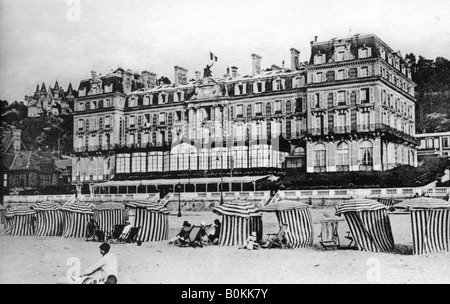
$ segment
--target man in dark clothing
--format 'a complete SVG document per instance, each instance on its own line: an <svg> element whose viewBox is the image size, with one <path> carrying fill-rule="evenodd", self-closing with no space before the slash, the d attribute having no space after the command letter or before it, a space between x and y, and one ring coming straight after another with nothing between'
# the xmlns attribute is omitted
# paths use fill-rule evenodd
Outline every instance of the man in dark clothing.
<svg viewBox="0 0 450 304"><path fill-rule="evenodd" d="M169 244L172 244L176 242L180 239L185 240L187 236L188 236L191 229L191 225L188 221L184 221L183 226L179 233L173 238L169 240Z"/></svg>
<svg viewBox="0 0 450 304"><path fill-rule="evenodd" d="M211 243L216 244L218 243L219 238L220 234L221 224L219 220L217 218L214 222L215 230L213 234L209 235L209 240L210 238Z"/></svg>

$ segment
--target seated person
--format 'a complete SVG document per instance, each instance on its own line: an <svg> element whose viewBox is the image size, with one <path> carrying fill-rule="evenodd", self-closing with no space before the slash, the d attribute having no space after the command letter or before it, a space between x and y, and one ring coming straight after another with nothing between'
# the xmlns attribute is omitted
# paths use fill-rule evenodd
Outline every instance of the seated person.
<svg viewBox="0 0 450 304"><path fill-rule="evenodd" d="M129 222L131 221L126 221L126 225L123 230L119 238L120 239L125 240L129 232L132 227L131 223Z"/></svg>
<svg viewBox="0 0 450 304"><path fill-rule="evenodd" d="M105 279L101 279L97 281L93 280L91 284L117 284L117 280L116 276L112 275L110 275Z"/></svg>
<svg viewBox="0 0 450 304"><path fill-rule="evenodd" d="M215 219L214 222L214 227L215 229L213 234L211 234L208 236L211 243L216 244L218 243L220 234L221 224L219 220L217 219Z"/></svg>
<svg viewBox="0 0 450 304"><path fill-rule="evenodd" d="M200 233L201 240L204 244L205 243L209 240L208 239L206 228L206 224L205 221L202 221L200 224L201 228Z"/></svg>
<svg viewBox="0 0 450 304"><path fill-rule="evenodd" d="M188 236L191 229L191 225L188 221L184 221L183 226L179 233L173 238L169 240L169 244L172 244L178 242L180 239L185 240L186 240L187 236Z"/></svg>
<svg viewBox="0 0 450 304"><path fill-rule="evenodd" d="M87 227L87 238L92 237L96 235L96 232L99 226L98 225L94 219L95 218L91 217L89 222L88 223L86 229Z"/></svg>
<svg viewBox="0 0 450 304"><path fill-rule="evenodd" d="M247 238L247 242L246 246L241 247L238 249L246 249L250 250L259 249L260 246L259 245L257 242L257 239L256 232L252 232L250 236Z"/></svg>
<svg viewBox="0 0 450 304"><path fill-rule="evenodd" d="M118 269L118 262L116 256L111 253L109 253L110 249L110 245L107 243L104 243L99 247L102 257L99 261L92 266L85 270L85 272L80 276L83 280L83 284L89 283L93 283L94 281L107 280L110 275L117 277Z"/></svg>

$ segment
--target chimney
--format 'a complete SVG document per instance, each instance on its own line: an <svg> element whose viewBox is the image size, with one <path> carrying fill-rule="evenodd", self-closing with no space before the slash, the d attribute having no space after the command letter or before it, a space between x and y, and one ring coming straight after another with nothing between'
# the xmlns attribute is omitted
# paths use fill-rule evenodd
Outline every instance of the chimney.
<svg viewBox="0 0 450 304"><path fill-rule="evenodd" d="M252 77L254 77L257 75L261 74L261 59L262 57L256 54L252 54Z"/></svg>
<svg viewBox="0 0 450 304"><path fill-rule="evenodd" d="M232 78L235 78L240 75L238 73L237 70L238 72L238 67L233 66L231 67L232 73Z"/></svg>
<svg viewBox="0 0 450 304"><path fill-rule="evenodd" d="M175 86L188 84L187 83L187 74L188 70L184 68L178 66L174 66L175 76Z"/></svg>
<svg viewBox="0 0 450 304"><path fill-rule="evenodd" d="M317 42L318 36L315 36L315 38L314 42L318 43Z"/></svg>
<svg viewBox="0 0 450 304"><path fill-rule="evenodd" d="M293 71L298 70L299 66L299 61L300 51L294 48L292 48L290 49L291 55L291 70Z"/></svg>
<svg viewBox="0 0 450 304"><path fill-rule="evenodd" d="M144 71L142 72L141 73L141 80L144 85L144 87L147 91L148 90L153 88L157 86L156 85L157 75L154 73L148 71Z"/></svg>
<svg viewBox="0 0 450 304"><path fill-rule="evenodd" d="M200 72L199 71L195 71L195 77L196 81L200 80Z"/></svg>

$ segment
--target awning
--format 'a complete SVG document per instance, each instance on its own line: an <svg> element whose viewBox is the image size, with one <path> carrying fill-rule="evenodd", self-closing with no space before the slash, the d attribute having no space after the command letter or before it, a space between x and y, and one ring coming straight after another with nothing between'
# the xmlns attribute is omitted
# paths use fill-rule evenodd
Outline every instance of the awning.
<svg viewBox="0 0 450 304"><path fill-rule="evenodd" d="M219 176L214 178L195 178L187 179L189 178L177 179L166 179L144 180L136 180L132 181L128 180L124 181L110 181L102 183L95 184L95 186L105 187L110 186L129 186L152 185L157 185L155 186L163 185L189 184L220 184L222 180ZM266 178L270 175L263 176L255 176L229 177L223 177L223 184L232 183L248 183L255 182L262 179Z"/></svg>
<svg viewBox="0 0 450 304"><path fill-rule="evenodd" d="M405 209L408 211L416 209L428 210L431 209L450 209L450 202L445 200L441 199L426 197L417 197L419 198L408 199L394 206L394 208L399 209Z"/></svg>

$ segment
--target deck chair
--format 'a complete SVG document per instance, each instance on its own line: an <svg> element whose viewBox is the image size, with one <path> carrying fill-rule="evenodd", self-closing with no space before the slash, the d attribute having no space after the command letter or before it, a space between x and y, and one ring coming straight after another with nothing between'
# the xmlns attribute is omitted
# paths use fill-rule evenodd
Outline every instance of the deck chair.
<svg viewBox="0 0 450 304"><path fill-rule="evenodd" d="M86 228L87 230L86 242L87 241L92 241L103 242L105 237L105 233L101 230L99 230L97 226L94 226L90 223L88 223Z"/></svg>
<svg viewBox="0 0 450 304"><path fill-rule="evenodd" d="M326 219L322 221L321 222L321 232L318 237L319 237L320 241L319 242L327 251L329 247L334 247L335 251L340 245L340 242L338 234L338 223L339 221L331 219Z"/></svg>
<svg viewBox="0 0 450 304"><path fill-rule="evenodd" d="M109 242L117 242L119 239L126 225L114 225L113 230L114 231L108 232L106 234L106 240Z"/></svg>
<svg viewBox="0 0 450 304"><path fill-rule="evenodd" d="M350 242L348 246L348 248L357 248L355 240L352 235L350 231L347 231L347 235L344 237L349 240L350 240Z"/></svg>
<svg viewBox="0 0 450 304"><path fill-rule="evenodd" d="M141 227L131 227L129 231L125 237L123 238L119 238L119 243L136 243L140 244L141 242L141 241L138 235L140 228Z"/></svg>
<svg viewBox="0 0 450 304"><path fill-rule="evenodd" d="M193 225L191 229L185 239L179 238L180 243L179 247L185 247L189 246L194 248L199 247L203 247L201 240L201 234L202 227Z"/></svg>
<svg viewBox="0 0 450 304"><path fill-rule="evenodd" d="M288 225L284 223L283 223L280 228L278 232L274 234L267 234L268 240L268 242L263 248L271 249L274 245L282 248L282 249L286 248L285 237L284 237L286 229L287 229Z"/></svg>

